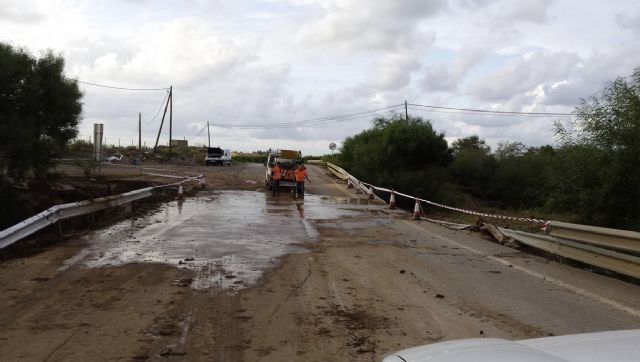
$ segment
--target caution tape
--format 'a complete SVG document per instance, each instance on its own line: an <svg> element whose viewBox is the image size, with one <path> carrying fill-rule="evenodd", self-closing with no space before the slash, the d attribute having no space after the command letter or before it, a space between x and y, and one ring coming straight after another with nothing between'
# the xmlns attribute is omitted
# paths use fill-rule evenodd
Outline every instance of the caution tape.
<svg viewBox="0 0 640 362"><path fill-rule="evenodd" d="M141 170L157 171L166 172L182 173L189 176L180 176L154 172L142 172L143 175L160 177L176 179L182 179L180 181L173 183L154 186L153 189L166 188L168 187L179 186L185 183L193 181L198 181L201 185L205 185L206 183L204 174L198 174L186 171L179 170L175 170L160 168L144 167L136 165L113 164L107 163L103 163L103 166L111 166L127 168L133 168Z"/></svg>
<svg viewBox="0 0 640 362"><path fill-rule="evenodd" d="M166 187L180 186L185 183L193 181L198 181L202 186L206 183L204 175L196 175L198 176L187 177L180 181L174 183L155 186L154 185L153 189L168 188ZM173 177L177 177L179 176L175 176Z"/></svg>
<svg viewBox="0 0 640 362"><path fill-rule="evenodd" d="M353 184L360 186L364 186L379 191L390 193L428 204L437 207L472 215L497 219L519 221L541 224L544 230L550 226L550 220L544 220L533 218L511 216L488 213L465 209L442 204L431 201L406 194L390 189L373 185L359 180L345 171L341 168L327 162L327 165L334 169L344 173L346 178L350 179Z"/></svg>
<svg viewBox="0 0 640 362"><path fill-rule="evenodd" d="M183 176L169 175L156 173L146 172L141 173L144 175L161 177L179 179L183 179L190 178L187 176Z"/></svg>
<svg viewBox="0 0 640 362"><path fill-rule="evenodd" d="M485 217L498 219L518 221L535 223L542 224L547 224L550 222L548 220L544 220L533 218L519 217L488 213L465 209L442 204L438 203L428 200L409 195L385 188L372 185L367 183L361 182L361 183L379 191L389 192L390 193L392 192L397 195L412 199L418 200L427 204L438 207L454 211L472 215Z"/></svg>
<svg viewBox="0 0 640 362"><path fill-rule="evenodd" d="M180 170L175 170L163 168L143 167L140 165L131 165L111 163L102 163L103 166L116 167L129 168L133 168L143 170L156 171L163 172L167 172L182 173L186 175L197 176L199 176L199 174L188 171Z"/></svg>

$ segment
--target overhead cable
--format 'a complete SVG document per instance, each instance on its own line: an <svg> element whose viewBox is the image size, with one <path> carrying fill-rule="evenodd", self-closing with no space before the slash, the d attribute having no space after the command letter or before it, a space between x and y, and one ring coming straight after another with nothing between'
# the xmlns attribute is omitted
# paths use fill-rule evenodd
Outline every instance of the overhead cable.
<svg viewBox="0 0 640 362"><path fill-rule="evenodd" d="M200 136L207 127L208 125L205 124L200 130L197 134L194 135L187 139L188 141L189 139L189 141L194 139Z"/></svg>
<svg viewBox="0 0 640 362"><path fill-rule="evenodd" d="M156 113L150 121L144 121L145 123L150 124L154 122L158 117L161 111L167 100L169 95L169 91L167 91Z"/></svg>
<svg viewBox="0 0 640 362"><path fill-rule="evenodd" d="M294 128L314 126L323 126L329 124L364 118L369 118L373 116L383 116L387 113L396 112L396 110L388 110L388 111L372 113L365 114L352 116L347 117L338 119L329 119L325 120L317 121L313 123L297 124L277 125L263 126L255 125L249 126L237 125L218 127L221 128L251 129L275 129Z"/></svg>
<svg viewBox="0 0 640 362"><path fill-rule="evenodd" d="M403 107L405 105L401 104L386 107L347 114L322 117L318 118L291 122L263 123L264 124L216 124L212 123L211 126L222 128L236 128L251 129L274 128L291 128L322 124L339 122L375 115L379 112L384 111L384 113L392 111L396 111L399 107Z"/></svg>
<svg viewBox="0 0 640 362"><path fill-rule="evenodd" d="M493 114L518 115L541 116L573 116L573 113L549 112L529 112L507 111L490 110L478 109L464 108L448 107L418 104L408 103L408 105L430 109L436 109L458 111L462 111L474 113Z"/></svg>
<svg viewBox="0 0 640 362"><path fill-rule="evenodd" d="M113 89L121 90L134 91L159 91L166 90L170 89L168 87L162 88L135 88L123 87L106 85L83 81L76 78L67 78L69 79L77 82L83 84L90 85L98 87Z"/></svg>
<svg viewBox="0 0 640 362"><path fill-rule="evenodd" d="M407 109L421 112L436 113L465 115L480 116L505 117L514 117L537 118L564 117L575 116L572 114L555 114L551 115L547 114L522 114L500 113L481 113L465 111L456 111L452 110L440 109L423 108L414 106L411 106Z"/></svg>

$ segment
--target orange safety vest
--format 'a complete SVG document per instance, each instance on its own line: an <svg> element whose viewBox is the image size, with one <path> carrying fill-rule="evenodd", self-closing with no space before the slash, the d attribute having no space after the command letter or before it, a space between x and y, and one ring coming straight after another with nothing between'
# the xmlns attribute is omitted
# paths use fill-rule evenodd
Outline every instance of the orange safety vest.
<svg viewBox="0 0 640 362"><path fill-rule="evenodd" d="M277 181L281 179L281 170L277 165L272 168L272 179Z"/></svg>
<svg viewBox="0 0 640 362"><path fill-rule="evenodd" d="M296 182L304 182L306 174L305 170L299 168L295 170L295 178Z"/></svg>

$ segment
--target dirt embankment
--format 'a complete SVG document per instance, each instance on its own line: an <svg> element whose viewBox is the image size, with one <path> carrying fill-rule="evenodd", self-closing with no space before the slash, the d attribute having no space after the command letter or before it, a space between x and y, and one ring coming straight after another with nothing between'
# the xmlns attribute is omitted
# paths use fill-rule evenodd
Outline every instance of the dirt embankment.
<svg viewBox="0 0 640 362"><path fill-rule="evenodd" d="M57 174L46 179L32 180L16 185L3 184L0 188L0 230L3 230L43 211L55 205L86 200L118 194L159 184L158 180L140 179L121 177L105 176L94 178L63 174ZM62 221L50 226L27 238L15 244L0 250L0 259L32 254L44 247L75 236L88 230L104 226L128 216L153 210L156 204L176 197L173 190L159 190L150 197L133 203Z"/></svg>
<svg viewBox="0 0 640 362"><path fill-rule="evenodd" d="M45 179L34 179L18 184L0 184L0 229L6 228L24 219L34 215L54 205L73 202L100 197L121 193L149 186L150 182L141 180L123 180L103 177L99 178L91 178L60 175L56 175Z"/></svg>

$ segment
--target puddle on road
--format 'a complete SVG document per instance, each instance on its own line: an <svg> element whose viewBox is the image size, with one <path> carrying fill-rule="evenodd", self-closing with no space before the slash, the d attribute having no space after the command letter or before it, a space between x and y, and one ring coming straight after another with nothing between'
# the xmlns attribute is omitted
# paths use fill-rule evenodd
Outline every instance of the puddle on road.
<svg viewBox="0 0 640 362"><path fill-rule="evenodd" d="M293 199L289 194L274 198L265 193L249 191L220 191L204 196L188 199L183 202L174 201L163 205L160 210L152 215L125 220L105 229L96 231L85 237L89 245L64 263L60 271L76 265L87 267L115 266L135 262L157 262L166 263L195 270L196 276L191 286L198 289L217 287L239 289L255 283L267 268L275 266L280 256L289 253L306 252L300 244L318 240L319 235L314 225L314 220L329 220L357 216L372 212L381 212L385 206L363 200L357 202L344 198L330 198L308 195L302 200Z"/></svg>

